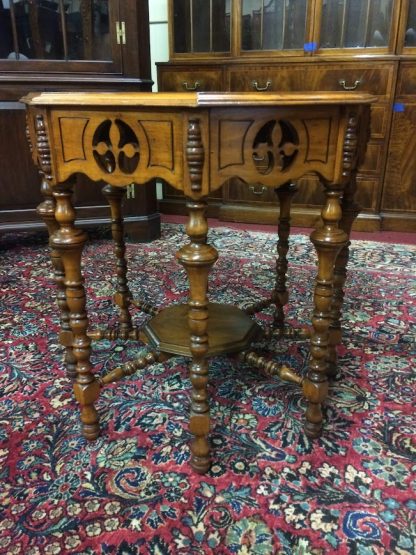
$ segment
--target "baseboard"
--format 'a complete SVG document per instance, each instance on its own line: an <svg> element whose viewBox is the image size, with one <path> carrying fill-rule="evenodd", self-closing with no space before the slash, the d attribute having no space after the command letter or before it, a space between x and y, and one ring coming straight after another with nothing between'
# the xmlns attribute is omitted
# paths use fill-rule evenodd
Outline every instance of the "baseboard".
<svg viewBox="0 0 416 555"><path fill-rule="evenodd" d="M126 216L124 219L124 225L126 234L129 240L136 242L149 242L160 237L160 215L157 211L156 213L139 216ZM25 210L18 213L18 219L13 220L10 216L9 210L7 221L0 222L0 233L26 231L46 231L46 226L39 217L35 210ZM90 228L100 226L110 226L110 219L108 216L90 215L82 214L82 209L77 209L78 216L76 222L76 226L82 228Z"/></svg>
<svg viewBox="0 0 416 555"><path fill-rule="evenodd" d="M223 221L227 221L247 223L273 224L277 225L278 217L278 206L272 205L257 207L237 203L235 204L223 204L220 209L219 219ZM314 208L294 207L291 212L291 225L298 227L303 227L312 228L317 227L321 224L320 209ZM379 215L367 213L360 213L354 224L353 229L356 231L379 231L381 228L381 219Z"/></svg>

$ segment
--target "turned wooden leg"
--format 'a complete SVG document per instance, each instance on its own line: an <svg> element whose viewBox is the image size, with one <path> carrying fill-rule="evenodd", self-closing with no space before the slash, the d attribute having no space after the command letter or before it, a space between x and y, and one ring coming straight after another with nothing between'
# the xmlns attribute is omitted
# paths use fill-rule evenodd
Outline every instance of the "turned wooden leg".
<svg viewBox="0 0 416 555"><path fill-rule="evenodd" d="M218 255L216 249L206 243L208 224L205 216L206 202L202 201L188 201L189 219L186 230L191 242L180 249L177 255L179 262L185 267L188 276L190 289L188 318L190 333L190 347L192 358L190 365L190 377L192 385L190 425L190 431L195 437L191 444L191 465L198 473L204 473L210 468L210 449L207 436L209 431L209 408L207 388L208 376L208 362L206 357L208 350L208 336L207 332L208 318L208 301L207 296L208 274Z"/></svg>
<svg viewBox="0 0 416 555"><path fill-rule="evenodd" d="M341 217L341 209L339 200L341 192L336 185L327 185L327 199L326 204L322 211L323 227L312 232L311 239L316 248L318 259L318 271L315 288L313 318L312 316L313 331L311 339L311 356L309 369L303 384L303 390L308 402L306 413L305 432L312 437L316 437L320 434L322 426L322 404L327 395L328 387L327 371L329 352L329 329L332 320L331 313L333 298L334 265L337 256L341 249L346 245L348 238L345 232L337 227Z"/></svg>
<svg viewBox="0 0 416 555"><path fill-rule="evenodd" d="M120 332L119 336L124 339L129 338L129 333L132 328L132 322L129 307L131 295L128 285L127 276L127 261L125 255L126 250L124 238L124 231L122 209L122 202L125 192L124 188L112 186L108 184L103 187L102 191L110 206L111 216L111 228L114 245L114 253L116 257L117 281L117 290L114 296L115 303L119 306L120 312Z"/></svg>
<svg viewBox="0 0 416 555"><path fill-rule="evenodd" d="M59 228L59 225L55 217L55 212L56 204L51 187L43 174L41 173L42 177L41 192L45 200L37 206L37 212L48 228L49 237L50 255L53 268L55 281L57 289L57 303L60 310L60 326L59 341L65 348L64 363L68 377L74 379L76 375L75 367L76 363L73 353L72 344L72 334L69 319L69 311L66 299L66 295L64 281L64 271L62 261L60 256L58 250L53 247L53 237Z"/></svg>
<svg viewBox="0 0 416 555"><path fill-rule="evenodd" d="M341 250L336 259L334 270L334 292L331 313L331 318L328 361L328 376L335 377L337 370L337 346L341 343L342 337L341 319L344 296L344 289L347 273L347 265L349 257L349 252L350 240L346 244ZM345 233L349 239L353 223L361 208L354 202L354 197L356 189L356 177L354 173L344 192L341 205L342 211L342 215L339 226Z"/></svg>
<svg viewBox="0 0 416 555"><path fill-rule="evenodd" d="M278 257L276 263L276 279L274 291L274 295L276 308L274 316L273 328L280 329L283 334L285 318L284 307L288 301L288 291L286 286L287 272L288 268L287 255L289 247L290 221L290 212L292 199L297 190L297 185L289 182L280 187L275 190L278 196L280 206L278 226L278 236L277 249Z"/></svg>
<svg viewBox="0 0 416 555"><path fill-rule="evenodd" d="M72 190L72 183L65 183L54 188L53 193L56 202L55 217L60 227L54 234L52 240L52 246L59 254L64 270L64 283L66 290L66 300L69 311L69 321L73 339L72 343L73 353L76 364L76 380L74 384L74 390L75 396L81 407L81 419L84 436L90 440L96 439L99 434L99 416L94 406L99 394L99 384L91 372L90 353L90 340L87 334L88 322L86 310L86 302L81 271L81 258L82 250L87 238L85 232L74 227L75 213L71 200Z"/></svg>

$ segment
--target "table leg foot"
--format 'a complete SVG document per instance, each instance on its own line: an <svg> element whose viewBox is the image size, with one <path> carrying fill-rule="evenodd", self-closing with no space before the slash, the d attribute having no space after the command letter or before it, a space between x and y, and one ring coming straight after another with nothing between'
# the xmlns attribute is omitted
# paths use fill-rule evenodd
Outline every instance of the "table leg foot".
<svg viewBox="0 0 416 555"><path fill-rule="evenodd" d="M199 474L203 475L204 474L210 469L211 465L211 460L209 456L203 457L198 457L194 455L192 455L191 459L190 464L193 470Z"/></svg>

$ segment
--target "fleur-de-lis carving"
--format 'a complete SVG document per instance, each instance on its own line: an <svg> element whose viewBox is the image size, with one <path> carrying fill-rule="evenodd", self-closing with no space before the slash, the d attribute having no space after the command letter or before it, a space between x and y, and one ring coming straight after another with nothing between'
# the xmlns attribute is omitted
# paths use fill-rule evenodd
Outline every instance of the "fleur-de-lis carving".
<svg viewBox="0 0 416 555"><path fill-rule="evenodd" d="M280 171L286 169L293 161L298 151L299 139L296 131L291 124L283 120L277 121L269 121L261 128L257 134L253 144L253 160L258 172L264 175L270 173L276 166Z"/></svg>
<svg viewBox="0 0 416 555"><path fill-rule="evenodd" d="M138 139L132 128L125 122L120 119L111 120L109 119L102 122L97 128L93 137L93 152L96 162L101 169L107 173L113 173L118 169L127 174L133 173L136 169L139 163L140 156Z"/></svg>

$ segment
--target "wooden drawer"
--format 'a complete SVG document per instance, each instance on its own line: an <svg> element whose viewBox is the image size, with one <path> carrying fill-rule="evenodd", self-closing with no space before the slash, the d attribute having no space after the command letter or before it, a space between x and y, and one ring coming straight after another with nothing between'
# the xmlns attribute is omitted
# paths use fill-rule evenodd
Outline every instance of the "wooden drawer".
<svg viewBox="0 0 416 555"><path fill-rule="evenodd" d="M278 205L278 198L273 188L262 187L261 185L250 186L237 179L231 179L224 188L224 199L225 203L246 204L254 207ZM297 182L298 190L294 197L293 202L294 207L318 208L321 209L325 202L325 190L318 177L312 174L308 174L301 178ZM357 190L356 199L362 209L372 211L376 209L377 203L377 192L380 186L380 178L368 176L364 174L359 174L357 178Z"/></svg>
<svg viewBox="0 0 416 555"><path fill-rule="evenodd" d="M241 202L253 204L254 203L272 203L276 204L278 199L274 189L257 184L249 185L236 178L228 180L224 193L224 199L235 202Z"/></svg>
<svg viewBox="0 0 416 555"><path fill-rule="evenodd" d="M171 66L169 67L159 67L158 72L158 86L160 91L200 91L218 91L223 90L223 73L221 69L217 68L192 69L185 67Z"/></svg>
<svg viewBox="0 0 416 555"><path fill-rule="evenodd" d="M336 64L298 64L287 65L230 66L228 77L230 91L250 91L258 89L293 92L298 91L341 91L351 87L358 92L369 92L387 101L391 96L393 91L393 81L395 70L395 63L385 62L379 62L375 68L373 64L352 62L340 62Z"/></svg>

